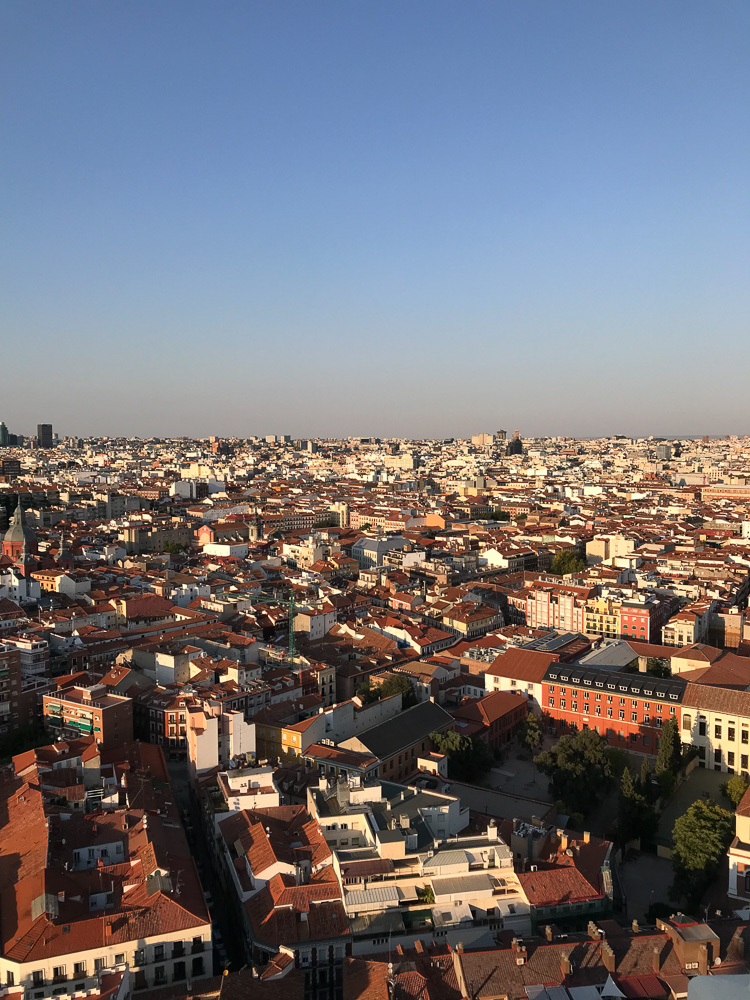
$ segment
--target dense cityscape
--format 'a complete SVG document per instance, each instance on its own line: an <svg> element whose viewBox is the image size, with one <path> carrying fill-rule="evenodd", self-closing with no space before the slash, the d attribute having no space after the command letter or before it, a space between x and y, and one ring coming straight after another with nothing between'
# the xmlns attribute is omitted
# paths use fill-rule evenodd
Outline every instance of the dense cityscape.
<svg viewBox="0 0 750 1000"><path fill-rule="evenodd" d="M77 438L40 423L34 436L0 425L0 747L3 756L0 850L2 996L41 1000L51 997L207 997L279 994L296 998L507 998L685 997L692 978L747 972L745 950L750 914L750 440L746 438L528 438L502 429L446 440L243 438Z"/></svg>

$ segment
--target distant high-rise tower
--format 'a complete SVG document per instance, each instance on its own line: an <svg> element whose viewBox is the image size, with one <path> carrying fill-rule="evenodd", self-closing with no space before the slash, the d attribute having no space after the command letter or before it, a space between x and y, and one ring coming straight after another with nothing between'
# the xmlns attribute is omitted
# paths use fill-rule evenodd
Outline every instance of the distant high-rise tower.
<svg viewBox="0 0 750 1000"><path fill-rule="evenodd" d="M39 448L53 448L53 428L51 424L39 424L37 427L37 440Z"/></svg>
<svg viewBox="0 0 750 1000"><path fill-rule="evenodd" d="M511 442L508 445L506 451L506 455L519 455L523 454L523 443L517 428L514 432Z"/></svg>
<svg viewBox="0 0 750 1000"><path fill-rule="evenodd" d="M4 422L0 421L0 447L7 447L9 444L9 440L10 436L7 427Z"/></svg>
<svg viewBox="0 0 750 1000"><path fill-rule="evenodd" d="M506 431L501 429L495 433L495 440L498 442L502 442L507 439L507 435Z"/></svg>

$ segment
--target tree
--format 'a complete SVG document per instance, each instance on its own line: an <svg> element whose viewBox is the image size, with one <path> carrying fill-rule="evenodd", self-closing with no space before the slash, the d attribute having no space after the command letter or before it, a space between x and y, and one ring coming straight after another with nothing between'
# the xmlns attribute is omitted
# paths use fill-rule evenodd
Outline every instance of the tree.
<svg viewBox="0 0 750 1000"><path fill-rule="evenodd" d="M606 741L593 730L583 730L575 735L562 736L552 749L539 754L535 759L535 764L550 780L550 786L554 799L562 801L570 812L588 813L613 784L613 769Z"/></svg>
<svg viewBox="0 0 750 1000"><path fill-rule="evenodd" d="M722 794L731 802L736 809L748 788L748 781L741 775L733 775L721 787Z"/></svg>
<svg viewBox="0 0 750 1000"><path fill-rule="evenodd" d="M576 549L571 548L559 550L553 560L551 568L551 574L562 576L580 573L586 569L586 561L580 557Z"/></svg>
<svg viewBox="0 0 750 1000"><path fill-rule="evenodd" d="M417 887L416 891L418 899L421 903L430 904L434 904L435 900L434 891L431 885L424 885L420 887Z"/></svg>
<svg viewBox="0 0 750 1000"><path fill-rule="evenodd" d="M629 767L625 768L622 775L618 808L618 828L619 838L622 844L626 844L637 837L644 839L650 839L656 831L657 823L657 817L647 797L633 780Z"/></svg>
<svg viewBox="0 0 750 1000"><path fill-rule="evenodd" d="M650 798L651 792L651 774L649 761L648 757L644 756L640 773L640 780L639 778L641 792Z"/></svg>
<svg viewBox="0 0 750 1000"><path fill-rule="evenodd" d="M519 742L533 752L538 749L542 741L543 731L540 719L535 713L529 712L526 718L518 730L518 738Z"/></svg>
<svg viewBox="0 0 750 1000"><path fill-rule="evenodd" d="M394 674L383 682L379 688L381 698L390 696L401 693L402 697L402 709L406 709L412 707L417 704L417 698L412 683L406 675L402 674Z"/></svg>
<svg viewBox="0 0 750 1000"><path fill-rule="evenodd" d="M357 689L357 693L364 704L371 704L384 698L397 694L402 694L402 709L410 708L417 704L417 698L409 678L403 674L394 674L379 684L373 685L369 677L364 679Z"/></svg>
<svg viewBox="0 0 750 1000"><path fill-rule="evenodd" d="M662 658L654 657L648 657L646 672L649 674L659 678L671 677L671 669L668 661Z"/></svg>
<svg viewBox="0 0 750 1000"><path fill-rule="evenodd" d="M671 717L664 724L661 730L655 770L656 775L667 773L675 776L681 767L681 747L676 717Z"/></svg>
<svg viewBox="0 0 750 1000"><path fill-rule="evenodd" d="M443 733L432 732L430 737L438 752L448 755L449 776L457 780L462 780L474 783L491 767L494 762L493 757L486 743L479 738L462 735L455 732Z"/></svg>
<svg viewBox="0 0 750 1000"><path fill-rule="evenodd" d="M510 521L510 516L508 512L504 511L500 508L496 508L490 515L490 519L499 522L506 522Z"/></svg>
<svg viewBox="0 0 750 1000"><path fill-rule="evenodd" d="M711 800L698 799L676 820L673 830L673 861L674 881L671 891L672 897L686 902L689 909L696 907L704 891L715 877L719 866L734 835L734 815Z"/></svg>
<svg viewBox="0 0 750 1000"><path fill-rule="evenodd" d="M175 541L171 541L164 544L164 551L167 553L174 554L182 552L186 547L182 544Z"/></svg>

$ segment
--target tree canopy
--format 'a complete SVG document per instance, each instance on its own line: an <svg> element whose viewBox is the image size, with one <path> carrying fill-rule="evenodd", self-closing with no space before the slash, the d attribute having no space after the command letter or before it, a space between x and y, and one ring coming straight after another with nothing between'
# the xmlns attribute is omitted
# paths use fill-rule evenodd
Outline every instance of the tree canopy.
<svg viewBox="0 0 750 1000"><path fill-rule="evenodd" d="M692 803L685 813L676 820L673 830L673 862L674 880L672 891L674 897L685 900L689 907L696 907L705 889L715 876L734 834L734 815L711 800L699 799Z"/></svg>
<svg viewBox="0 0 750 1000"><path fill-rule="evenodd" d="M722 793L726 796L736 809L748 788L748 781L741 775L735 774L729 778L727 782L721 787Z"/></svg>
<svg viewBox="0 0 750 1000"><path fill-rule="evenodd" d="M397 694L402 694L402 709L410 708L417 704L417 698L411 682L405 674L393 674L381 683L373 685L369 677L364 679L357 689L357 693L362 700L363 704L371 704L384 698Z"/></svg>
<svg viewBox="0 0 750 1000"><path fill-rule="evenodd" d="M586 562L575 549L569 548L558 551L553 560L551 568L551 574L563 576L570 574L580 573L586 569Z"/></svg>
<svg viewBox="0 0 750 1000"><path fill-rule="evenodd" d="M614 775L613 762L605 740L593 730L583 730L575 735L564 735L551 749L540 754L535 759L536 766L550 779L551 790L555 799L563 802L568 811L586 814L612 786Z"/></svg>
<svg viewBox="0 0 750 1000"><path fill-rule="evenodd" d="M625 844L636 838L650 840L656 832L658 819L651 803L647 784L644 791L643 777L633 780L630 770L626 767L623 772L620 789L618 812L618 832L621 843ZM648 770L646 774L648 780Z"/></svg>
<svg viewBox="0 0 750 1000"><path fill-rule="evenodd" d="M459 734L455 732L443 733L432 732L430 737L438 752L448 755L449 776L455 779L474 783L493 765L493 757L486 743L481 739Z"/></svg>
<svg viewBox="0 0 750 1000"><path fill-rule="evenodd" d="M655 657L647 657L647 667L646 672L661 679L672 676L669 661L663 658Z"/></svg>
<svg viewBox="0 0 750 1000"><path fill-rule="evenodd" d="M542 741L543 731L542 725L540 719L535 713L530 711L523 723L519 727L517 735L519 742L533 752L538 749Z"/></svg>

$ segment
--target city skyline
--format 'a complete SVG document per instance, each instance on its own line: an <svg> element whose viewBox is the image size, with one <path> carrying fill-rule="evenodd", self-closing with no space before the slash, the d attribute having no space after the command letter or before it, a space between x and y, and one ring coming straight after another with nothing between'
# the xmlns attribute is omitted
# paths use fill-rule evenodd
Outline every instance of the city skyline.
<svg viewBox="0 0 750 1000"><path fill-rule="evenodd" d="M431 4L429 19L418 6L386 2L371 6L227 3L211 10L200 3L29 5L11 0L0 9L3 237L0 288L4 318L4 420L25 423L30 387L51 423L77 434L239 434L284 425L302 436L454 436L488 424L497 410L513 414L530 436L552 431L573 436L750 432L744 400L750 321L750 203L745 166L750 160L750 69L745 52L750 10L739 2L594 4Z"/></svg>

